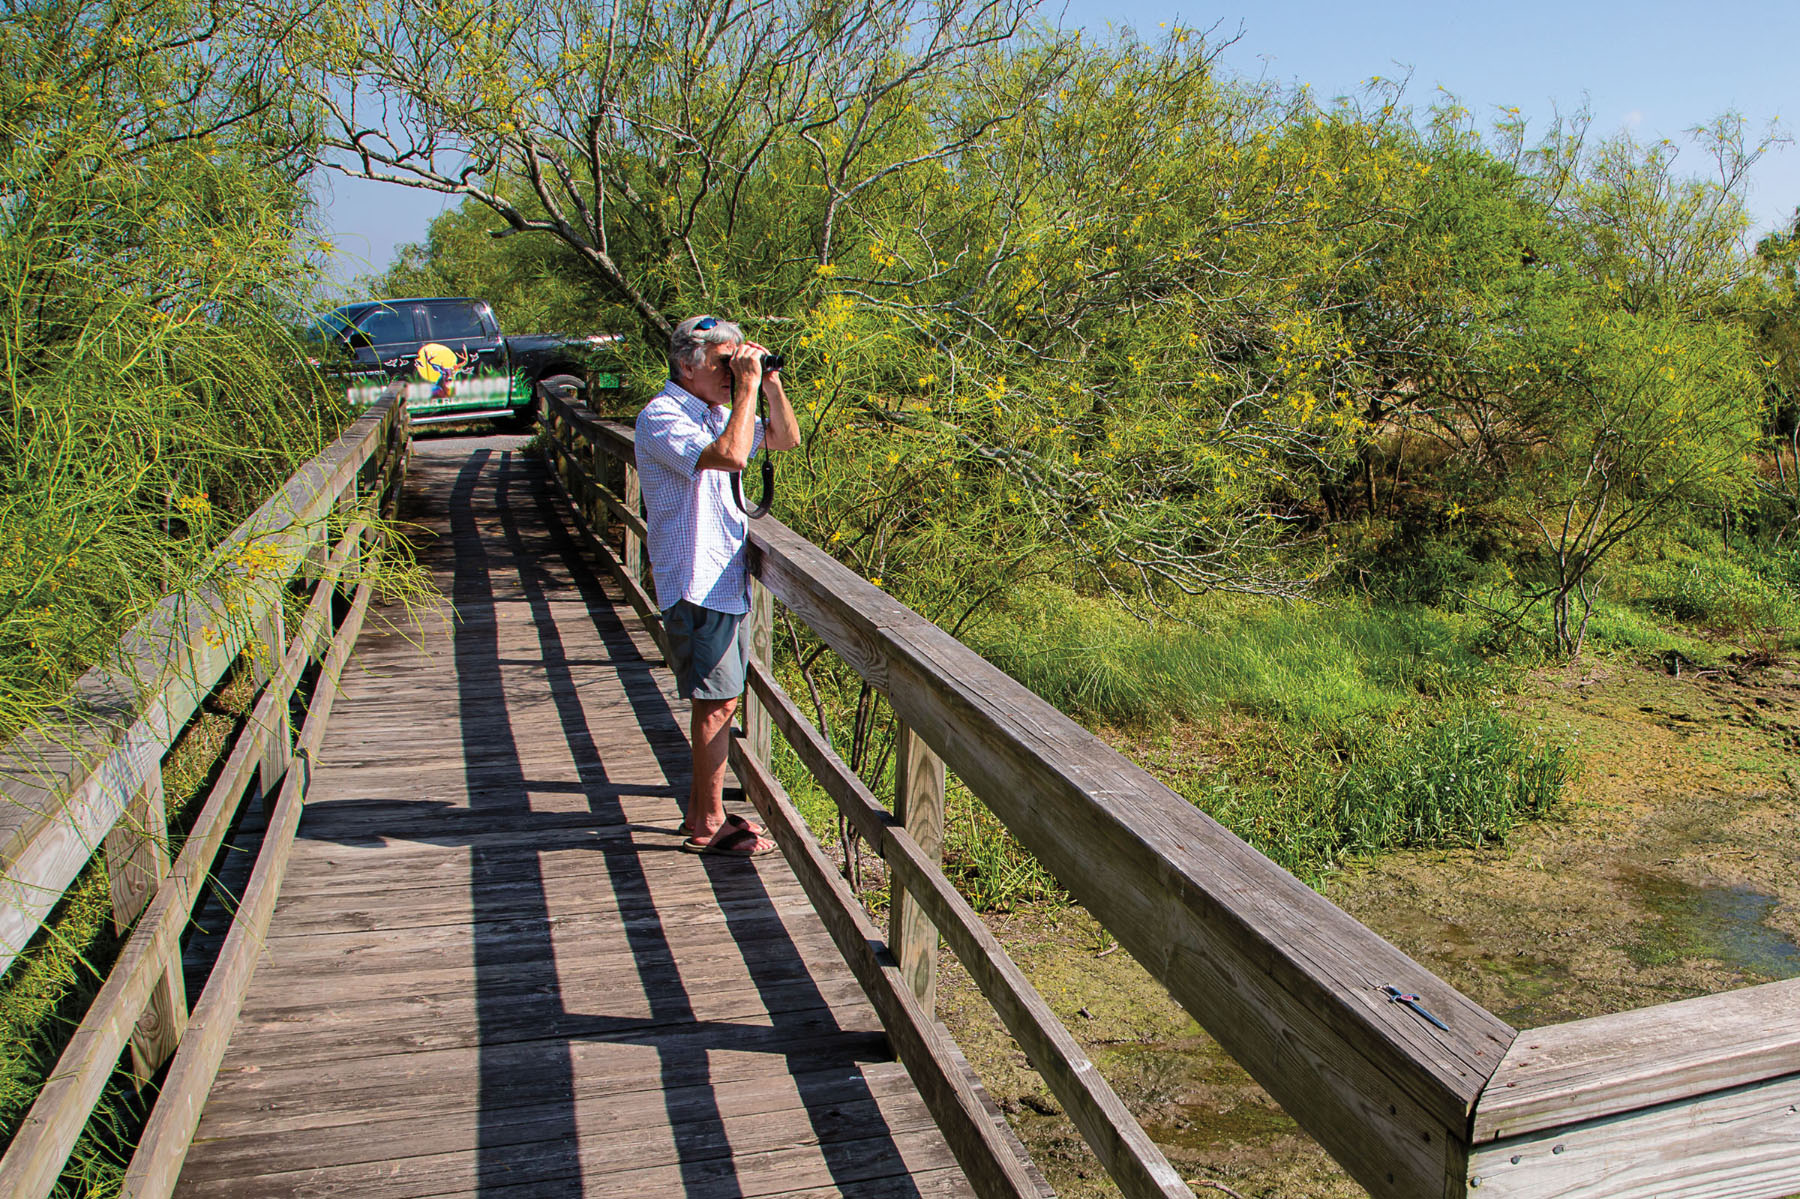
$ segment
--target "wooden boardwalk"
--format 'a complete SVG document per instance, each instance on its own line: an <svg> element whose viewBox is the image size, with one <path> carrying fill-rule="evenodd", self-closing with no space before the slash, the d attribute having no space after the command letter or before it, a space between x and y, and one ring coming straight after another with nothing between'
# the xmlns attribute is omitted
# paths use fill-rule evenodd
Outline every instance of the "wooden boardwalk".
<svg viewBox="0 0 1800 1199"><path fill-rule="evenodd" d="M331 720L266 948L182 1173L178 1196L661 1196L964 1195L970 1190L785 862L706 859L679 852L676 830L687 785L685 711L649 637L582 559L537 460L518 449L523 439L419 442L404 517L432 531L418 538L443 595L409 630L366 629Z"/></svg>

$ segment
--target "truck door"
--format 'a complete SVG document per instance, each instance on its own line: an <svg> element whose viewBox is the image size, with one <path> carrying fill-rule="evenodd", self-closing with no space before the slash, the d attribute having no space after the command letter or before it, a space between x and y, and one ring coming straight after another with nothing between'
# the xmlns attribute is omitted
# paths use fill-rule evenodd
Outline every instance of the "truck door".
<svg viewBox="0 0 1800 1199"><path fill-rule="evenodd" d="M434 413L491 411L508 407L511 388L510 367L506 346L491 311L485 303L471 300L430 301L422 306L426 336L420 351L419 378L429 385L422 405Z"/></svg>
<svg viewBox="0 0 1800 1199"><path fill-rule="evenodd" d="M348 342L358 367L397 372L398 364L411 356L419 341L418 312L410 306L381 304L355 313L353 328L348 331Z"/></svg>

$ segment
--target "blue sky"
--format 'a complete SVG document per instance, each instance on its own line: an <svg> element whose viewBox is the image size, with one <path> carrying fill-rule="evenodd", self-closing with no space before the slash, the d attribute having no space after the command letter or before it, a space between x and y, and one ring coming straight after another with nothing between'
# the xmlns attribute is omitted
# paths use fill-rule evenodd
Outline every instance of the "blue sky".
<svg viewBox="0 0 1800 1199"><path fill-rule="evenodd" d="M1396 77L1411 72L1410 101L1423 108L1445 87L1483 120L1503 107L1516 107L1540 129L1553 113L1590 108L1595 135L1629 129L1643 141L1667 137L1685 145L1684 131L1735 109L1758 131L1778 117L1783 130L1800 131L1800 3L1716 0L1703 12L1697 3L1592 3L1580 0L1471 4L1458 2L1359 4L1318 0L1270 0L1252 7L1237 0L1218 5L1127 0L1052 0L1043 13L1068 25L1103 30L1109 22L1131 25L1149 39L1171 20L1240 37L1222 56L1226 68L1236 75L1310 84L1324 98L1357 92L1371 76ZM438 196L402 188L331 178L318 186L323 224L340 248L334 270L342 280L388 263L398 243L418 240L444 203ZM1760 231L1785 223L1800 203L1800 147L1778 146L1755 168L1749 200ZM1680 162L1698 174L1710 165L1697 151Z"/></svg>

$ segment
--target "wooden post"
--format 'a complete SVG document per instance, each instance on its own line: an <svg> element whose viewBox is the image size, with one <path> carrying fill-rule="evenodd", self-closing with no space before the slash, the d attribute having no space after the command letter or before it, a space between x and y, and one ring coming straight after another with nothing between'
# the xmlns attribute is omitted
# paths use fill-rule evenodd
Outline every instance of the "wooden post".
<svg viewBox="0 0 1800 1199"><path fill-rule="evenodd" d="M103 841L116 931L124 933L139 916L170 869L166 808L160 762ZM141 1087L173 1053L188 1023L188 1006L178 950L165 966L131 1035L130 1052L132 1073Z"/></svg>
<svg viewBox="0 0 1800 1199"><path fill-rule="evenodd" d="M624 568L630 577L642 585L644 577L642 540L628 526L624 532ZM628 511L637 514L642 514L641 489L638 471L634 464L626 463L624 473L624 488L622 497Z"/></svg>
<svg viewBox="0 0 1800 1199"><path fill-rule="evenodd" d="M753 578L751 582L751 608L748 616L751 659L767 670L772 664L774 596L760 581ZM743 727L747 753L766 765L770 763L772 744L772 722L766 707L753 691L747 690L743 702Z"/></svg>
<svg viewBox="0 0 1800 1199"><path fill-rule="evenodd" d="M610 543L611 512L601 495L597 491L589 497L589 515L590 525L602 542ZM600 486L611 487L605 464L609 457L596 442L583 442L577 437L572 444L585 446L588 452L588 468L591 476Z"/></svg>
<svg viewBox="0 0 1800 1199"><path fill-rule="evenodd" d="M272 706L271 725L267 732L268 739L259 758L257 776L258 792L265 815L272 810L278 786L290 763L292 742L289 704L284 701ZM256 627L252 650L252 674L259 689L269 682L286 653L287 641L283 604L285 593L284 589L270 596L268 609Z"/></svg>
<svg viewBox="0 0 1800 1199"><path fill-rule="evenodd" d="M895 814L912 837L933 862L941 862L944 827L945 765L940 757L908 726L899 724L895 750L896 772ZM889 944L903 975L928 1012L935 1009L939 932L916 901L896 885L891 887Z"/></svg>

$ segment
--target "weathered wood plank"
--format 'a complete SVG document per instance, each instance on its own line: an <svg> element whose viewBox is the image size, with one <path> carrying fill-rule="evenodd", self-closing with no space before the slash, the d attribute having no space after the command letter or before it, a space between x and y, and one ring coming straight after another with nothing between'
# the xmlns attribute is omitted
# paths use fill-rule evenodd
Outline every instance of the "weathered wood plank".
<svg viewBox="0 0 1800 1199"><path fill-rule="evenodd" d="M609 1139L637 1152L631 1163L638 1167L678 1161L668 1131L689 1122L758 1118L766 1129L805 1125L808 1110L830 1111L835 1127L815 1128L827 1140L831 1132L844 1129L846 1111L855 1119L883 1118L877 1108L922 1110L905 1070L892 1062L863 1067L844 1065L831 1069L701 1081L688 1085L647 1087L631 1094L582 1092L573 1111L586 1136ZM399 1146L416 1153L429 1146L474 1145L483 1131L497 1143L523 1143L539 1138L544 1129L567 1125L567 1112L528 1094L503 1122L491 1120L492 1111L472 1101L472 1089L444 1094L429 1108L318 1129L318 1140L331 1140L336 1160L347 1165L390 1162ZM271 1138L251 1128L238 1136L216 1137L209 1143L205 1171L184 1173L184 1186L211 1178L231 1179L304 1170L319 1162L319 1147L312 1138ZM745 1151L745 1146L724 1143L715 1127L704 1140L682 1144L681 1158Z"/></svg>
<svg viewBox="0 0 1800 1199"><path fill-rule="evenodd" d="M752 580L750 606L747 622L749 641L749 659L767 668L773 667L774 596L758 582ZM771 749L771 725L758 697L752 692L746 692L741 705L742 725L748 752L760 761L769 762Z"/></svg>
<svg viewBox="0 0 1800 1199"><path fill-rule="evenodd" d="M170 870L167 812L160 762L104 839L104 847L115 933L126 934L148 904ZM167 963L136 1016L129 1041L131 1072L140 1087L168 1060L186 1027L188 1014L184 981L177 962Z"/></svg>
<svg viewBox="0 0 1800 1199"><path fill-rule="evenodd" d="M767 767L746 755L738 738L732 738L731 763L792 868L814 900L814 906L870 1000L963 1171L980 1196L1036 1198L1035 1181L1000 1134L960 1070L938 1026L910 989L853 892L827 861Z"/></svg>
<svg viewBox="0 0 1800 1199"><path fill-rule="evenodd" d="M1789 1074L1684 1100L1477 1145L1469 1160L1469 1192L1477 1199L1731 1199L1778 1199L1800 1193L1800 1074Z"/></svg>
<svg viewBox="0 0 1800 1199"><path fill-rule="evenodd" d="M1355 1177L1383 1195L1437 1199L1462 1176L1473 1101L1514 1036L1512 1029L1260 855L1173 792L959 643L773 520L753 521L750 537L762 552L762 580L848 662L888 696L899 718L917 731L1071 891ZM1381 995L1385 983L1420 995L1451 1029L1443 1033Z"/></svg>
<svg viewBox="0 0 1800 1199"><path fill-rule="evenodd" d="M386 1053L575 1038L622 1044L652 1043L661 1033L699 1022L751 1027L775 1023L809 1023L818 1030L836 1027L836 1012L860 1002L854 979L820 982L810 978L776 984L760 979L639 996L634 1004L615 995L604 1005L589 997L608 993L602 979L589 989L578 986L584 980L558 978L550 995L540 972L530 982L512 986L465 986L453 995L410 994L402 998L355 999L275 1006L263 1002L239 1017L232 1039L242 1051L267 1059L299 1064L350 1054L374 1057ZM590 1004L603 1010L583 1011Z"/></svg>
<svg viewBox="0 0 1800 1199"><path fill-rule="evenodd" d="M544 441L556 452L556 464L567 475L560 478L567 490L579 492L591 502L581 507L582 514L592 523L591 506L593 502L598 502L628 529L639 537L647 536L647 526L642 516L632 511L625 503L588 470L564 439L552 436Z"/></svg>
<svg viewBox="0 0 1800 1199"><path fill-rule="evenodd" d="M425 559L467 615L424 654L394 634L365 637L322 750L281 899L179 1193L412 1195L495 1193L703 1194L970 1193L892 1058L876 1021L789 873L774 860L732 862L678 853L675 826L685 785L684 709L647 670L658 652L638 620L614 617L585 563L563 557L584 543L577 519L559 508L546 538L530 509L549 500L555 486L533 461L500 454L447 468L426 446L416 478L429 513L448 505L452 534L425 548ZM490 496L511 506L493 520Z"/></svg>
<svg viewBox="0 0 1800 1199"><path fill-rule="evenodd" d="M469 1148L404 1157L380 1164L359 1163L201 1184L183 1191L199 1199L217 1196L233 1199L412 1199L423 1196L562 1193L577 1185L584 1199L642 1199L646 1196L786 1196L814 1188L848 1188L873 1179L904 1178L915 1169L943 1169L942 1139L935 1130L917 1125L878 1137L835 1141L826 1150L813 1143L771 1143L757 1135L768 1123L749 1118L727 1124L727 1134L744 1147L740 1154L713 1154L664 1165L638 1166L643 1145L604 1138L583 1139L577 1145L551 1140L485 1147L479 1155ZM506 1177L505 1182L482 1184L477 1162Z"/></svg>
<svg viewBox="0 0 1800 1199"><path fill-rule="evenodd" d="M1800 1072L1800 978L1521 1032L1476 1106L1473 1137L1477 1143L1645 1108Z"/></svg>
<svg viewBox="0 0 1800 1199"><path fill-rule="evenodd" d="M614 558L610 549L575 507L570 512L572 521L589 549L621 586L628 600L666 658L667 648L662 629L660 612L650 594L642 584L642 538L628 529L626 535L625 561L621 564ZM629 496L637 490L635 471L627 488ZM549 478L561 490L561 481L552 473ZM565 489L562 496L573 505L573 498Z"/></svg>
<svg viewBox="0 0 1800 1199"><path fill-rule="evenodd" d="M323 662L291 766L269 820L269 828L218 965L193 1010L193 1033L183 1038L126 1172L120 1193L130 1199L161 1199L172 1194L200 1116L200 1112L237 1019L285 874L289 850L304 807L313 758L323 737L344 668L367 611L372 588L365 582L359 588Z"/></svg>
<svg viewBox="0 0 1800 1199"><path fill-rule="evenodd" d="M903 724L898 727L894 752L896 771L894 815L906 829L921 851L933 862L940 861L944 827L945 765L923 740ZM939 941L938 929L910 891L896 880L891 889L889 942L903 974L927 1011L935 1010Z"/></svg>
<svg viewBox="0 0 1800 1199"><path fill-rule="evenodd" d="M544 1058L564 1052L555 1042L536 1041L383 1055L373 1066L364 1058L335 1058L315 1063L247 1063L208 1102L204 1127L209 1137L200 1147L209 1157L213 1143L235 1137L272 1139L289 1133L411 1118L419 1114L420 1096L428 1096L431 1111L489 1110L498 1120L515 1106L537 1104L543 1096L526 1087L483 1097L476 1083L483 1069L505 1077L528 1077L543 1068ZM577 1039L566 1046L567 1059L586 1100L609 1099L635 1109L655 1102L664 1091L708 1087L723 1081L743 1081L768 1090L796 1073L855 1069L867 1075L897 1067L875 1017L864 1009L862 1020L830 1029L815 1023L750 1026L733 1031L730 1050L715 1049L719 1039L715 1030L695 1028L659 1039L655 1047L662 1058L656 1070L645 1070L642 1056L620 1057L617 1044Z"/></svg>

